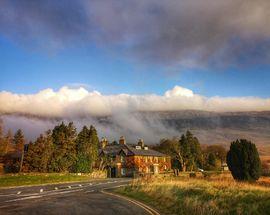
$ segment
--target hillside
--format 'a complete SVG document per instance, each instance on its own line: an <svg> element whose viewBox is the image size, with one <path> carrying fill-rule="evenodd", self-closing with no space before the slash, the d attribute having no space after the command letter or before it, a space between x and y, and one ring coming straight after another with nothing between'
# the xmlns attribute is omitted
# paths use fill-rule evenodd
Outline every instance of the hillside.
<svg viewBox="0 0 270 215"><path fill-rule="evenodd" d="M162 138L166 137L179 136L188 129L192 130L199 138L202 144L222 144L228 146L231 141L237 138L245 138L250 139L256 143L260 148L260 154L269 155L270 147L270 112L229 112L223 113L188 110L187 111L167 112L148 112L124 113L101 117L95 117L87 116L77 119L55 119L36 117L31 116L7 115L2 116L6 128L16 129L23 128L26 134L30 139L35 137L41 132L52 127L63 120L66 121L73 121L79 127L85 124L94 124L98 129L100 136L107 136L110 140L117 139L124 134L130 142L136 141L140 137L145 139L148 144L152 144L156 143Z"/></svg>

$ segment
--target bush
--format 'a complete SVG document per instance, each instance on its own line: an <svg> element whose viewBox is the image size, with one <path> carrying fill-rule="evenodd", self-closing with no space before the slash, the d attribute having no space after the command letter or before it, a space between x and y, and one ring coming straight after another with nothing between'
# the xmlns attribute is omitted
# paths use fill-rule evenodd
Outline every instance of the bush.
<svg viewBox="0 0 270 215"><path fill-rule="evenodd" d="M251 181L258 180L261 175L261 163L257 149L255 145L249 141L248 141L244 139L240 139L242 140L237 140L231 143L230 149L228 153L227 154L227 163L230 170L235 180Z"/></svg>

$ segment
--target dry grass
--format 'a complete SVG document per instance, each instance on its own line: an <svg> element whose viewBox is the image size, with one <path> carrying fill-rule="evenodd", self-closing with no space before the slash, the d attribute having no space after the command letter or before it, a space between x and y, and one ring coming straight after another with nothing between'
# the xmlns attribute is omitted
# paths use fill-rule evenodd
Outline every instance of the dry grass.
<svg viewBox="0 0 270 215"><path fill-rule="evenodd" d="M270 178L263 178L259 181L255 183L241 183L235 181L227 174L204 179L205 178L197 178L193 179L185 177L180 178L165 178L142 180L135 180L131 186L117 190L121 193L145 202L157 208L164 214L247 214L269 214L270 208Z"/></svg>

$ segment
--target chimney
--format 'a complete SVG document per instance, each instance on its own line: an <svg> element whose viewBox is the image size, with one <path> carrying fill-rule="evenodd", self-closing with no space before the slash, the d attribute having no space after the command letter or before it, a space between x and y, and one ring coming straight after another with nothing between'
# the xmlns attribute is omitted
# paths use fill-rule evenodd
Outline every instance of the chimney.
<svg viewBox="0 0 270 215"><path fill-rule="evenodd" d="M103 137L101 140L100 144L102 148L105 148L106 147L108 143L107 139Z"/></svg>
<svg viewBox="0 0 270 215"><path fill-rule="evenodd" d="M144 143L143 139L139 139L138 144L139 147L140 145L143 150L144 147Z"/></svg>
<svg viewBox="0 0 270 215"><path fill-rule="evenodd" d="M126 143L125 137L123 136L121 136L119 140L119 144L121 144L125 145Z"/></svg>

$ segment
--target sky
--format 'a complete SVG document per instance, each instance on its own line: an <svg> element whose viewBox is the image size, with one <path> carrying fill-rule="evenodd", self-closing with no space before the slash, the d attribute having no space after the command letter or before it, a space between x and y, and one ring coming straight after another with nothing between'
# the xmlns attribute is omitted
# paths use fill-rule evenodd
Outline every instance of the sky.
<svg viewBox="0 0 270 215"><path fill-rule="evenodd" d="M170 109L197 108L205 110L226 110L227 101L238 101L232 104L232 110L241 110L246 108L235 108L244 99L249 103L256 101L251 110L268 110L268 99L270 95L270 64L270 31L268 27L270 3L265 0L233 0L224 1L200 0L183 0L177 1L169 0L158 2L151 0L125 1L99 0L59 1L3 0L0 4L0 98L1 102L11 103L14 99L17 106L19 100L29 96L42 95L43 90L50 89L57 95L61 95L61 89L84 89L89 94L96 91L106 99L112 96L118 97L124 94L134 97L144 98L153 95L162 100L167 92L176 88L181 90L186 89L204 100L203 105L199 106L194 102L188 106L183 105L185 98L179 97L174 99L178 106ZM212 108L208 108L208 103L216 98L222 99L221 105L216 105ZM19 106L13 110L26 109L30 102L26 102L23 106ZM5 106L0 111L5 113L9 112ZM11 97L5 96L7 91ZM138 107L139 111L145 107ZM48 102L43 97L43 102ZM20 98L15 99L19 94ZM158 104L162 105L160 100Z"/></svg>
<svg viewBox="0 0 270 215"><path fill-rule="evenodd" d="M149 142L156 142L161 138L179 135L180 131L163 123L160 111L171 111L194 110L218 112L270 111L270 30L269 26L270 14L270 0L264 0L143 0L75 0L0 0L0 120L4 125L4 129L16 130L22 127L29 140L33 139L62 120L66 122L73 121L80 128L84 125L94 124L101 135L113 140L124 134L128 140L135 141L139 137ZM109 116L110 123L101 123L100 117ZM212 139L207 132L202 131L200 138ZM155 112L150 116L142 114L146 112Z"/></svg>

